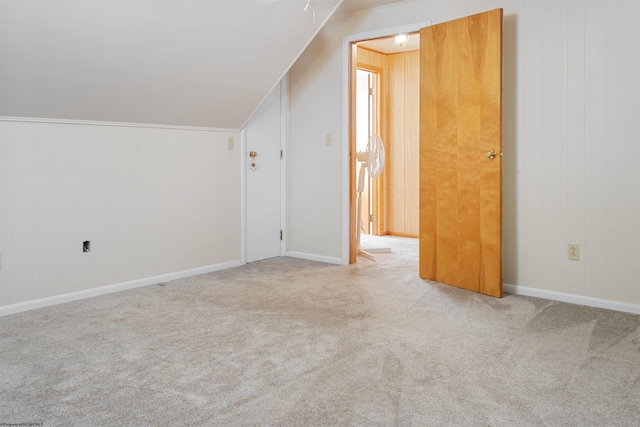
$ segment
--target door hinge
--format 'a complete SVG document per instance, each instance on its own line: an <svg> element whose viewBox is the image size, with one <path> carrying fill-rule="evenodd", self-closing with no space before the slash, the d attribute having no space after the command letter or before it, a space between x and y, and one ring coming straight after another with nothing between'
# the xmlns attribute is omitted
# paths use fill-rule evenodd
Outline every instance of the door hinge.
<svg viewBox="0 0 640 427"><path fill-rule="evenodd" d="M281 149L280 152L280 159L283 159L283 149Z"/></svg>
<svg viewBox="0 0 640 427"><path fill-rule="evenodd" d="M283 238L283 230L280 230L280 239L282 242Z"/></svg>
<svg viewBox="0 0 640 427"><path fill-rule="evenodd" d="M374 95L374 90L373 88L369 88L369 95L372 96Z"/></svg>

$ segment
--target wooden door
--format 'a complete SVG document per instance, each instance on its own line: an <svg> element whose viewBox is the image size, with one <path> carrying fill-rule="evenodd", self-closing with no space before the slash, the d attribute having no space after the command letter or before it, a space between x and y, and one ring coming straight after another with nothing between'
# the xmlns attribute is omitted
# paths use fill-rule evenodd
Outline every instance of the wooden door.
<svg viewBox="0 0 640 427"><path fill-rule="evenodd" d="M421 29L420 172L420 277L497 297L502 297L501 226L502 198L501 186L502 172L502 8Z"/></svg>

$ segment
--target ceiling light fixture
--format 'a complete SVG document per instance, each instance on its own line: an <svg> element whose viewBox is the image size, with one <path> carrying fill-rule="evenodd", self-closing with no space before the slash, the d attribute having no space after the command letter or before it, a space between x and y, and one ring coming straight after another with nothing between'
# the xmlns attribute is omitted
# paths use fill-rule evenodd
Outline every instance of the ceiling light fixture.
<svg viewBox="0 0 640 427"><path fill-rule="evenodd" d="M401 34L396 36L395 37L395 45L399 47L403 47L407 45L409 39L409 35L405 34Z"/></svg>

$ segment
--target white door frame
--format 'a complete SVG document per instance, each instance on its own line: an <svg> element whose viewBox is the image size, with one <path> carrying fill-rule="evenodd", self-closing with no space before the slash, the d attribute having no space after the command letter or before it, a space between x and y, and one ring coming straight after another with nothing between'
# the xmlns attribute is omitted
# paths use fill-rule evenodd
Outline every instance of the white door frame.
<svg viewBox="0 0 640 427"><path fill-rule="evenodd" d="M349 137L349 118L350 114L349 95L350 90L349 83L351 58L350 57L350 50L352 43L367 40L392 36L399 34L416 32L423 28L431 25L431 20L419 22L343 36L343 42L342 53L343 59L342 82L342 139L343 143L342 148L342 258L342 264L349 264L350 242L350 184L349 152L351 144Z"/></svg>
<svg viewBox="0 0 640 427"><path fill-rule="evenodd" d="M241 142L240 155L241 195L241 231L240 235L241 241L241 264L247 264L247 166L247 150L246 125L240 130L240 138Z"/></svg>

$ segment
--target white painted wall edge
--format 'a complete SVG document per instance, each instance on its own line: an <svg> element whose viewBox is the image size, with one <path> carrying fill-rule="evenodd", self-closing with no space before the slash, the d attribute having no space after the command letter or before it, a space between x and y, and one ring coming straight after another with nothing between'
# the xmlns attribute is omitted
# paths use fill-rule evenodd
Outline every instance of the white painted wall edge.
<svg viewBox="0 0 640 427"><path fill-rule="evenodd" d="M624 312L636 314L640 314L640 305L626 303L583 296L563 293L533 288L514 285L505 283L503 284L505 292L511 294L534 297L551 300L575 304Z"/></svg>
<svg viewBox="0 0 640 427"><path fill-rule="evenodd" d="M280 109L281 107L281 126L280 130L281 142L281 155L280 170L281 174L280 181L280 217L282 237L281 236L280 256L285 255L287 248L287 205L288 201L287 196L287 158L288 136L289 106L288 100L289 98L289 75L288 73L281 79Z"/></svg>
<svg viewBox="0 0 640 427"><path fill-rule="evenodd" d="M92 126L130 127L141 128L154 128L161 129L184 130L198 131L217 132L239 132L239 129L217 128L202 127L160 124L131 123L127 122L88 121L84 120L58 119L43 118L16 117L0 116L0 121L25 122L60 124L68 124Z"/></svg>
<svg viewBox="0 0 640 427"><path fill-rule="evenodd" d="M0 306L0 317L59 304L88 298L117 292L146 286L187 277L213 272L240 266L244 264L240 261L231 261L223 263L155 276L96 288L49 297L13 304L6 306Z"/></svg>
<svg viewBox="0 0 640 427"><path fill-rule="evenodd" d="M340 265L344 264L343 259L335 257L331 257L318 255L294 251L287 251L283 256L321 262L332 264L340 264Z"/></svg>
<svg viewBox="0 0 640 427"><path fill-rule="evenodd" d="M386 37L403 33L411 33L431 25L431 20L414 23L391 27L343 36L342 51L343 62L342 68L342 174L342 264L348 264L350 251L350 229L349 225L350 217L350 199L349 195L350 181L349 158L350 145L349 138L349 88L350 48L352 43L364 40Z"/></svg>

